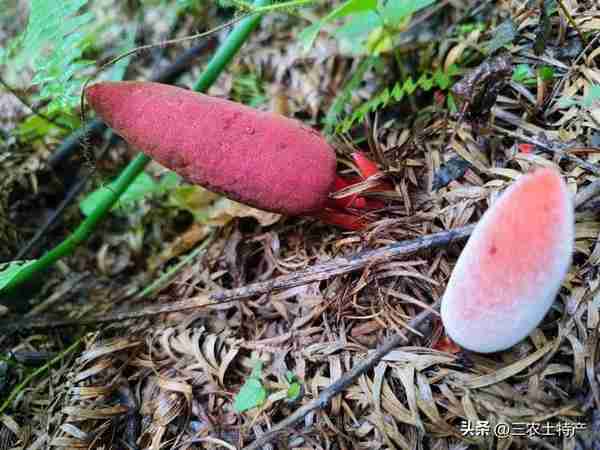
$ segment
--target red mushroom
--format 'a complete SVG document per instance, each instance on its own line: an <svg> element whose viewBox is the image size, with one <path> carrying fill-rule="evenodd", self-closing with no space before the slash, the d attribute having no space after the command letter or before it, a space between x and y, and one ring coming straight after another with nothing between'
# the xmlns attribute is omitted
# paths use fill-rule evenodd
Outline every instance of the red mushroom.
<svg viewBox="0 0 600 450"><path fill-rule="evenodd" d="M293 215L307 214L323 208L334 185L336 164L335 152L318 133L296 121L277 115L256 110L234 102L163 84L146 82L102 82L86 88L86 97L89 104L104 121L128 142L162 164L178 173L188 180L241 202L265 210Z"/></svg>
<svg viewBox="0 0 600 450"><path fill-rule="evenodd" d="M89 86L85 92L87 101L98 115L130 144L189 181L256 208L288 215L309 215L318 217L327 222L353 230L362 228L368 222L346 208L373 209L381 204L355 195L348 201L332 201L329 196L334 190L347 186L349 182L337 176L335 152L318 132L294 120L272 113L262 112L234 102L163 84L148 82L102 82Z"/></svg>

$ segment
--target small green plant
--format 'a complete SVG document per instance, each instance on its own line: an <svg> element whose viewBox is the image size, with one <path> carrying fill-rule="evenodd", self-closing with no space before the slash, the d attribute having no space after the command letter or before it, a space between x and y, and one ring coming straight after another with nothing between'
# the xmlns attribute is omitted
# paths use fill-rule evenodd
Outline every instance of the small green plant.
<svg viewBox="0 0 600 450"><path fill-rule="evenodd" d="M250 409L262 406L265 403L268 393L262 382L262 373L263 363L260 361L256 361L250 376L246 380L239 392L234 399L234 409L237 413L241 413ZM278 399L284 399L288 402L295 402L301 398L303 390L302 385L295 374L288 370L285 375L285 379L288 385L285 391L278 392L284 396L278 396Z"/></svg>
<svg viewBox="0 0 600 450"><path fill-rule="evenodd" d="M527 64L519 64L514 68L512 78L515 81L524 84L530 84L531 82L535 83L534 72L533 68Z"/></svg>
<svg viewBox="0 0 600 450"><path fill-rule="evenodd" d="M413 0L409 1L389 0L385 1L369 0L347 0L324 17L305 29L299 37L303 44L305 51L310 49L322 28L327 24L342 18L346 19L345 23L334 30L333 35L340 40L345 50L357 54L378 54L391 50L394 37L406 28L413 14L428 6L432 5L437 0Z"/></svg>
<svg viewBox="0 0 600 450"><path fill-rule="evenodd" d="M267 397L267 391L262 382L262 371L263 363L260 361L256 361L250 376L246 380L239 392L234 399L234 409L237 413L241 413L247 410L263 405Z"/></svg>
<svg viewBox="0 0 600 450"><path fill-rule="evenodd" d="M287 401L292 402L297 401L301 397L302 393L302 386L297 377L293 372L287 371L286 375L286 379L289 384L287 391Z"/></svg>
<svg viewBox="0 0 600 450"><path fill-rule="evenodd" d="M527 64L518 64L513 71L512 79L515 81L524 85L535 85L537 82L537 76L539 76L543 82L550 82L554 77L554 69L549 66L539 66L536 70Z"/></svg>
<svg viewBox="0 0 600 450"><path fill-rule="evenodd" d="M412 94L417 87L427 91L436 86L442 89L447 89L451 83L450 78L454 73L443 74L440 70L434 74L424 74L417 80L410 78L382 91L369 101L359 107L348 117L342 119L344 109L369 70L381 63L380 55L393 52L395 40L408 26L414 13L434 4L437 0L415 0L411 1L389 0L346 0L342 4L302 31L299 37L306 52L311 48L320 31L332 23L342 21L340 25L332 28L330 32L340 43L342 50L351 54L368 56L361 63L334 101L324 120L326 134L348 131L355 123L363 119L367 114L387 105L393 101L401 101L404 96Z"/></svg>

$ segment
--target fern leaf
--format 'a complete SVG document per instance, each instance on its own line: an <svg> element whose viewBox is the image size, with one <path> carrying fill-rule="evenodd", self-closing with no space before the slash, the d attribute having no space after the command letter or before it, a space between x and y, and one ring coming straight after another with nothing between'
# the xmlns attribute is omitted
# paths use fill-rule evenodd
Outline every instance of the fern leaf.
<svg viewBox="0 0 600 450"><path fill-rule="evenodd" d="M364 103L354 110L351 115L338 124L336 131L341 133L348 132L354 124L364 119L367 114L372 113L383 107L393 102L398 103L407 95L411 95L419 88L425 91L429 91L434 87L438 87L439 89L446 90L452 85L452 81L451 77L458 73L456 66L451 65L446 73L438 69L435 73L423 73L416 81L411 78L408 78L402 82L395 83L393 87L384 89L370 100Z"/></svg>
<svg viewBox="0 0 600 450"><path fill-rule="evenodd" d="M423 73L417 82L417 85L422 89L427 92L432 89L434 83L434 79L426 74L427 73Z"/></svg>
<svg viewBox="0 0 600 450"><path fill-rule="evenodd" d="M84 48L84 39L85 35L82 31L93 19L93 14L79 12L87 4L88 0L31 0L29 20L22 41L22 48L17 60L17 64L22 65L29 63L37 73L32 83L40 86L40 98L52 100L48 106L49 113L59 109L68 109L77 104L78 94L82 81L78 74L87 63L81 59Z"/></svg>

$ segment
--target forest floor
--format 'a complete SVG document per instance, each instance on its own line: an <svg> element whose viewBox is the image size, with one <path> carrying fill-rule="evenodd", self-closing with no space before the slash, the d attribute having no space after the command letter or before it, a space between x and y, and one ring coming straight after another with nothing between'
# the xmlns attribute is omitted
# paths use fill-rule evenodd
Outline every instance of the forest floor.
<svg viewBox="0 0 600 450"><path fill-rule="evenodd" d="M352 155L358 150L379 168L353 189L356 195L383 181L386 189L372 195L382 206L366 214L366 227L352 232L308 218L291 218L256 210L169 178L168 171L154 162L146 169L151 184L164 186L110 214L86 242L34 284L19 292L20 301L31 299L26 312L0 308L0 448L244 448L318 396L396 333L406 341L323 405L287 427L261 448L350 449L600 449L600 6L596 0L438 2L416 14L394 40L391 50L374 55L351 54L335 36L334 22L325 25L308 52L299 36L309 22L331 10L326 6L296 14L268 14L209 93L289 116L325 132L337 153L340 174L364 176ZM434 304L442 295L465 239L452 239L373 261L361 253L475 224L498 194L524 173L541 166L558 169L576 198L576 241L572 265L551 311L529 338L504 351L484 355L462 349L447 338ZM0 261L34 258L61 242L81 222L84 198L119 173L135 152L121 140L95 136L86 147L55 161L56 150L67 135L61 127L45 126L9 92L0 88L0 123L6 148L0 156ZM140 45L219 26L232 13L213 6L171 20L158 5L124 15L137 25ZM143 51L129 62L126 79L148 80L199 41ZM204 40L198 54L175 83L190 88L227 30ZM83 178L85 187L63 210L59 204ZM27 19L22 14L0 39L4 40ZM395 88L405 91L401 99L383 98ZM102 50L95 56L98 67L109 58ZM50 228L43 225L56 210L59 216ZM32 248L18 253L42 229ZM355 254L364 256L355 266L349 263ZM32 89L20 93L34 103Z"/></svg>

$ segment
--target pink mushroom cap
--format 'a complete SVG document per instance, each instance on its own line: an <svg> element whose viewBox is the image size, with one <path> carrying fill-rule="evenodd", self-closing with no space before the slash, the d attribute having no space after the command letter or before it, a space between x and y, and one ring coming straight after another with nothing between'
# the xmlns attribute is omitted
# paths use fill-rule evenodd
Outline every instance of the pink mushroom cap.
<svg viewBox="0 0 600 450"><path fill-rule="evenodd" d="M552 169L539 169L532 173L521 176L485 213L471 235L454 268L442 300L441 315L447 334L462 347L477 352L488 353L507 349L525 338L542 320L552 305L570 266L574 243L574 208L571 196L559 173Z"/></svg>

